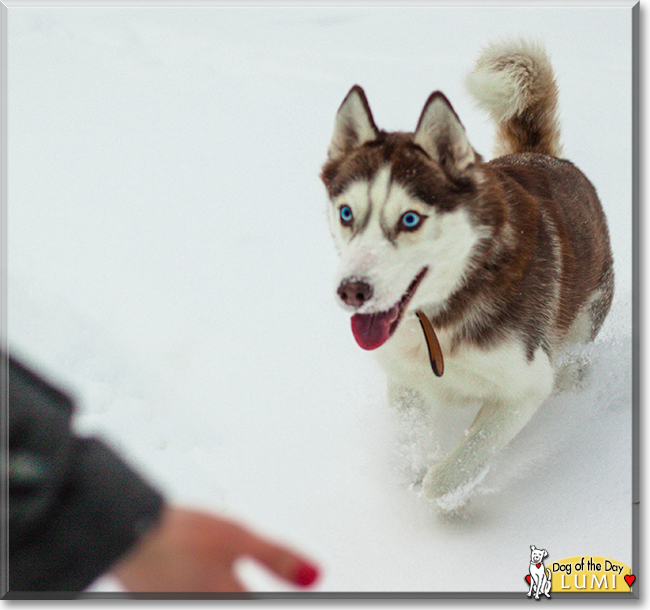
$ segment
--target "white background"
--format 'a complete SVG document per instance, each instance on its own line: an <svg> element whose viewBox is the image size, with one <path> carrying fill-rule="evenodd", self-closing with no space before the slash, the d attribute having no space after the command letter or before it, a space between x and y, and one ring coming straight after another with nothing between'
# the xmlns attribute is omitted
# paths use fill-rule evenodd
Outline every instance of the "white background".
<svg viewBox="0 0 650 610"><path fill-rule="evenodd" d="M8 335L10 348L78 397L80 432L106 436L175 501L231 515L312 555L324 570L317 591L524 591L530 544L549 549L548 562L575 555L601 555L631 565L631 8L297 8L173 9L131 8L73 9L12 8L9 13L9 74ZM381 370L354 342L347 315L336 305L333 281L337 261L325 221L326 196L318 177L338 106L353 83L364 86L379 128L412 131L428 94L439 88L450 98L475 148L489 158L494 127L473 105L461 82L485 43L519 35L543 40L554 63L559 87L564 153L594 181L609 219L618 286L613 310L596 345L580 354L591 361L591 374L583 388L553 398L495 464L469 511L455 518L440 518L411 485L415 471L445 432L389 410ZM243 576L255 590L290 590L256 568L244 565Z"/></svg>

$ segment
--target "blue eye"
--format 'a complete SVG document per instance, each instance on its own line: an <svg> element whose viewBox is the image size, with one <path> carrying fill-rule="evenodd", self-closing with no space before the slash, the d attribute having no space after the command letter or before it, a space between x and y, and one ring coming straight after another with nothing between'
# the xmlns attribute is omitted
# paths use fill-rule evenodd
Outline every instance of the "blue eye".
<svg viewBox="0 0 650 610"><path fill-rule="evenodd" d="M353 214L351 209L349 205L345 205L340 208L340 217L342 224L348 226L352 224L353 218Z"/></svg>
<svg viewBox="0 0 650 610"><path fill-rule="evenodd" d="M417 212L409 211L402 216L401 223L401 228L408 230L413 230L419 227L423 219Z"/></svg>

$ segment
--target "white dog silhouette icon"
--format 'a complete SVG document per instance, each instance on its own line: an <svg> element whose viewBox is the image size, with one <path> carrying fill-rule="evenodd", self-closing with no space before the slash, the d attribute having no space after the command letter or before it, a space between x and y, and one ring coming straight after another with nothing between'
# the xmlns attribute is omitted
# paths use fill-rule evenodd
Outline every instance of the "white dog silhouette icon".
<svg viewBox="0 0 650 610"><path fill-rule="evenodd" d="M527 596L531 597L534 589L535 599L539 600L540 592L550 599L551 581L551 574L550 570L546 569L543 562L544 558L549 555L545 549L538 549L533 545L531 545L531 558L529 567L530 581L530 586Z"/></svg>

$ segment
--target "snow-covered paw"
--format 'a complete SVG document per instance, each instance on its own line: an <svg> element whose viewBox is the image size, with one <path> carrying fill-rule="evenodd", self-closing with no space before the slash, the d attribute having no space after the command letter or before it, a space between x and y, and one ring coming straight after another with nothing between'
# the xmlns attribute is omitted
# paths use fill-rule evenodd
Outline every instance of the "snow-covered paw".
<svg viewBox="0 0 650 610"><path fill-rule="evenodd" d="M489 466L485 466L473 476L465 471L456 463L443 462L430 468L423 480L423 493L425 497L442 511L448 513L456 511L465 506L474 493L477 486L483 481L489 470Z"/></svg>

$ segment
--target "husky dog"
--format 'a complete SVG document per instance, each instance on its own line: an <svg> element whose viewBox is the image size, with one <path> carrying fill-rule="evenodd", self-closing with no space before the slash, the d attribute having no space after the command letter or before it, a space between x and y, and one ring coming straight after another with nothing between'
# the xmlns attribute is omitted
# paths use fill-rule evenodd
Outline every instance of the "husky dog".
<svg viewBox="0 0 650 610"><path fill-rule="evenodd" d="M482 405L469 429L445 458L428 469L423 481L423 494L444 510L454 510L465 504L490 467L490 460L521 430L553 390L560 349L569 344L594 340L608 312L613 296L613 265L606 220L594 187L572 163L560 158L556 84L548 57L538 44L521 41L492 45L483 52L468 80L468 88L497 124L496 158L486 162L472 147L461 122L446 97L437 90L428 99L413 133L379 131L362 88L354 85L337 112L333 135L321 176L331 201L327 214L341 261L336 283L339 302L352 314L352 334L361 348L374 351L388 375L389 397L418 396L425 405L428 396L451 407L465 403Z"/></svg>

